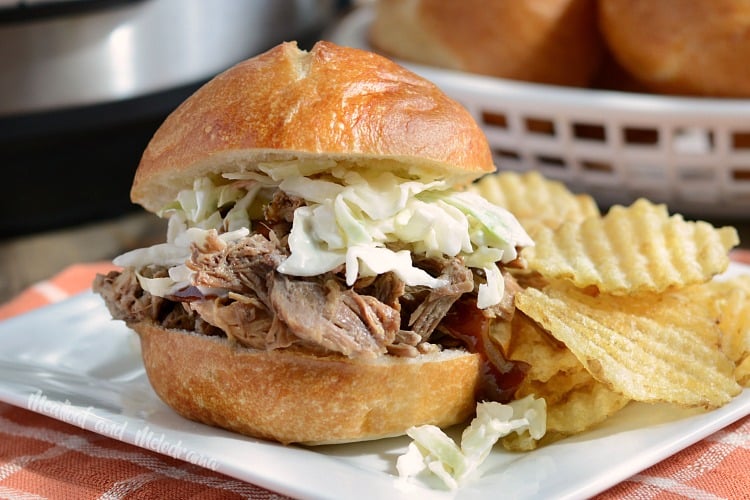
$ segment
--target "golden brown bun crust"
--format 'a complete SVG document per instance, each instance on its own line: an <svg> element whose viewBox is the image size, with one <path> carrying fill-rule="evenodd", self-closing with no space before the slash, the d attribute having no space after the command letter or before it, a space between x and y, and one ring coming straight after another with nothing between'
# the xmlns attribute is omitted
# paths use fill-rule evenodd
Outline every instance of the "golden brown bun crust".
<svg viewBox="0 0 750 500"><path fill-rule="evenodd" d="M601 30L613 55L624 68L651 91L660 93L732 97L750 96L750 0L601 0L599 12Z"/></svg>
<svg viewBox="0 0 750 500"><path fill-rule="evenodd" d="M192 180L207 173L252 170L258 161L321 158L367 162L374 159L394 159L420 174L449 178L453 182L467 182L495 169L485 135L466 109L445 95L433 84L376 54L319 41L308 53L291 41L238 64L211 80L180 105L159 128L147 147L137 170L131 193L132 200L155 212L172 200L179 190L192 186Z"/></svg>
<svg viewBox="0 0 750 500"><path fill-rule="evenodd" d="M525 81L572 86L583 86L589 83L597 69L602 46L597 27L595 0L379 0L376 4L375 19L371 27L370 40L372 46L389 55L419 63L469 72Z"/></svg>
<svg viewBox="0 0 750 500"><path fill-rule="evenodd" d="M321 444L367 440L403 434L411 425L432 424L443 427L462 422L474 413L480 370L480 355L446 350L431 362L426 356L412 359L387 356L371 362L278 351L269 352L233 347L224 339L158 327L152 324L141 323L133 326L140 336L144 363L151 384L161 399L184 417L251 436L287 443Z"/></svg>

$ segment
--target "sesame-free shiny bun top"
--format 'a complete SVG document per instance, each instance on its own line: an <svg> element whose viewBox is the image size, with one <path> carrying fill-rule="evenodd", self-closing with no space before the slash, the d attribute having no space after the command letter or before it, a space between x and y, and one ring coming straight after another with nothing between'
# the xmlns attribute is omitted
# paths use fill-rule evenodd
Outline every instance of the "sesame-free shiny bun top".
<svg viewBox="0 0 750 500"><path fill-rule="evenodd" d="M420 178L446 179L453 184L466 183L494 170L492 156L484 134L468 111L433 84L384 57L369 52L320 41L309 52L300 50L295 42L286 42L232 67L205 84L179 106L158 129L145 150L137 170L131 192L131 199L151 211L157 211L173 199L180 190L191 187L194 179L211 174L251 171L260 163L286 162L292 160L334 160L367 167L395 169Z"/></svg>

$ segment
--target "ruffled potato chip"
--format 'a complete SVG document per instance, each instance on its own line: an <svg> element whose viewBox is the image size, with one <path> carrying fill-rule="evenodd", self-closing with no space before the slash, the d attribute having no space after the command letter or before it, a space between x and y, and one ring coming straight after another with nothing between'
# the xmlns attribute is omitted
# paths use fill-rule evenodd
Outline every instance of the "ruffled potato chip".
<svg viewBox="0 0 750 500"><path fill-rule="evenodd" d="M529 368L526 374L526 380L538 381L546 383L559 373L571 373L584 370L583 365L563 343L551 336L534 322L524 315L516 314L511 322L512 328L510 339L505 351L505 357L512 361L518 361L528 364Z"/></svg>
<svg viewBox="0 0 750 500"><path fill-rule="evenodd" d="M720 407L741 391L733 376L734 365L716 345L719 335L715 332L711 335L696 335L696 329L684 324L673 324L665 319L667 313L654 315L653 296L625 297L603 294L591 295L562 282L556 282L542 290L530 288L516 294L516 306L569 348L593 377L629 399L647 402L667 402L687 406ZM706 318L697 317L690 321L702 322ZM662 304L663 311L671 306Z"/></svg>
<svg viewBox="0 0 750 500"><path fill-rule="evenodd" d="M491 202L507 209L513 213L532 237L543 226L554 230L566 221L580 221L590 216L598 217L600 212L594 199L590 195L572 193L565 185L558 181L549 180L536 171L532 171L522 174L506 171L488 175L467 188L480 194Z"/></svg>
<svg viewBox="0 0 750 500"><path fill-rule="evenodd" d="M721 350L736 364L735 375L736 380L744 386L750 386L750 292L739 286L730 287L738 281L734 280L725 284L728 289L725 297L721 300L720 315L718 325L721 332ZM746 277L750 282L750 277Z"/></svg>
<svg viewBox="0 0 750 500"><path fill-rule="evenodd" d="M750 387L750 357L746 357L736 366L734 375L736 380L742 385L746 387Z"/></svg>
<svg viewBox="0 0 750 500"><path fill-rule="evenodd" d="M690 407L715 408L727 403L742 390L738 383L750 386L750 275L724 281L711 279L728 268L730 249L740 242L734 227L716 228L703 221L686 221L680 214L670 215L666 206L640 199L628 207L614 206L603 216L590 196L573 194L561 182L551 181L536 172L521 174L506 172L487 176L469 188L514 213L535 241L535 246L525 248L520 255L529 266L512 272L523 290L515 295L518 312L510 325L494 337L508 359L526 364L529 369L515 396L519 398L532 394L547 402L547 434L540 443L516 434L503 440L503 445L510 450L527 450L568 435L579 433L608 418L632 401L665 402Z"/></svg>
<svg viewBox="0 0 750 500"><path fill-rule="evenodd" d="M507 449L515 451L526 450L584 430L603 421L626 405L630 399L610 389L605 385L595 380L578 359L564 344L550 335L524 314L516 314L512 321L512 335L506 349L506 357L511 360L523 362L529 366L526 375L515 396L520 399L528 395L533 395L538 398L544 398L547 406L547 435L540 443L535 443L521 436L515 435L504 438L503 444Z"/></svg>
<svg viewBox="0 0 750 500"><path fill-rule="evenodd" d="M551 440L582 432L602 422L626 406L631 400L627 397L611 389L605 384L591 378L588 383L579 385L564 395L565 397L548 406L547 415L547 439Z"/></svg>
<svg viewBox="0 0 750 500"><path fill-rule="evenodd" d="M526 381L518 391L518 398L531 394L544 398L547 404L547 424L545 436L537 443L533 443L521 436L510 435L502 440L504 448L514 451L528 450L586 430L604 421L627 405L630 399L611 389L607 385L597 381L585 369L569 373L561 372L545 383L534 381Z"/></svg>
<svg viewBox="0 0 750 500"><path fill-rule="evenodd" d="M556 231L544 227L534 235L535 246L525 248L522 254L530 269L550 279L566 279L580 288L595 286L602 292L619 295L647 292L661 292L670 288L705 282L726 269L729 263L728 251L740 242L734 227L715 228L703 221L685 221L681 215L670 216L665 206L653 204L642 198L628 207L615 206L603 217L590 217L581 222L565 222Z"/></svg>

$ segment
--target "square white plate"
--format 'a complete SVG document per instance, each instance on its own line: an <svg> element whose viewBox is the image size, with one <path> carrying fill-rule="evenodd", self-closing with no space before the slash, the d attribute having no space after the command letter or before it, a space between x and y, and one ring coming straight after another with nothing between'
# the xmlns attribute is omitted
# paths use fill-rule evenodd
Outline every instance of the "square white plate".
<svg viewBox="0 0 750 500"><path fill-rule="evenodd" d="M505 453L498 445L481 468L482 476L453 493L431 488L422 483L398 480L395 466L397 457L405 451L409 439L395 438L366 443L306 448L268 443L185 420L166 407L150 388L140 360L137 337L120 322L112 320L101 299L90 292L0 323L0 400L63 420L83 428L200 465L290 496L311 498L349 498L354 492L361 500L372 498L488 498L500 495L518 498L582 498L594 495L698 441L750 413L750 389L720 409L709 412L681 409L667 405L632 404L595 429L526 454ZM750 267L732 263L727 275L750 272Z"/></svg>

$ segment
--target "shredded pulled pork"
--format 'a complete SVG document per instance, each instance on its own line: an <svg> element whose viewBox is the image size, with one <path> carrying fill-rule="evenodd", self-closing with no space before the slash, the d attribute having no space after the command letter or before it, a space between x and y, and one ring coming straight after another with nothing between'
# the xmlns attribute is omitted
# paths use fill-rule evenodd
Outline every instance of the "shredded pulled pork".
<svg viewBox="0 0 750 500"><path fill-rule="evenodd" d="M430 291L412 313L409 320L409 325L413 331L421 336L426 341L457 299L462 295L473 291L474 285L473 275L470 269L463 264L462 260L457 258L441 259L424 259L416 264L427 267L438 268L440 272L440 278L447 280L447 284Z"/></svg>
<svg viewBox="0 0 750 500"><path fill-rule="evenodd" d="M151 321L160 324L166 328L190 330L209 335L219 335L223 333L199 316L194 314L180 302L173 301L152 295L141 288L134 270L130 269L122 272L112 271L105 275L98 275L93 284L93 290L102 296L113 318L125 321L127 323L134 323L144 321ZM166 270L160 270L150 277L166 276Z"/></svg>
<svg viewBox="0 0 750 500"><path fill-rule="evenodd" d="M344 285L343 270L314 277L295 277L282 274L275 270L289 255L286 239L294 212L304 201L278 192L264 209L265 220L257 224L262 231L226 244L214 231L202 245L194 245L186 265L192 271L191 286L165 298L153 296L141 288L135 270L129 269L97 277L94 288L104 299L113 316L129 323L152 321L169 328L186 329L213 335L220 334L241 345L259 349L274 349L298 346L319 353L335 352L352 357L376 357L385 353L401 356L413 356L438 348L431 340L437 330L441 337L446 330L437 328L461 296L473 296L483 278L465 266L461 258L425 257L415 260L415 265L444 280L447 284L435 289L408 286L391 271L377 277L359 278L352 288ZM511 319L513 312L513 294L519 288L510 274L505 271L506 293L502 302L482 312L485 316ZM144 268L136 271L148 277L166 276L166 269ZM224 290L220 297L203 295L201 290Z"/></svg>
<svg viewBox="0 0 750 500"><path fill-rule="evenodd" d="M272 349L300 346L315 352L337 352L350 357L374 357L387 353L400 356L413 356L435 348L428 340L454 304L461 296L475 292L475 277L459 258L425 258L415 261L416 265L445 280L447 284L439 288L409 287L393 273L358 280L353 287L346 287L341 276L334 273L308 278L292 277L279 273L276 268L288 254L285 244L272 232L267 236L255 234L228 244L221 242L214 234L201 246L194 245L187 267L194 272L193 285L169 298L154 297L141 288L134 270L128 269L97 277L94 288L104 299L113 316L129 323L148 320L170 328L188 329L208 334L222 333L239 344L258 349ZM512 317L513 293L518 287L510 275L505 272L507 293L504 301L484 313L489 316ZM204 297L199 288L228 290L223 297ZM139 270L151 277L166 276L166 269Z"/></svg>
<svg viewBox="0 0 750 500"><path fill-rule="evenodd" d="M192 281L195 286L224 289L244 295L252 294L270 310L271 306L268 295L269 276L288 254L284 246L274 233L269 233L269 237L259 234L254 234L232 243L223 244L214 233L202 246L193 245L191 256L187 263L187 267L196 273Z"/></svg>
<svg viewBox="0 0 750 500"><path fill-rule="evenodd" d="M370 296L359 294L351 289L347 289L330 274L314 279L293 279L279 273L274 273L271 280L271 291L270 296L272 308L284 324L301 339L348 356L376 356L386 352L386 346L392 344L400 327L400 312Z"/></svg>

